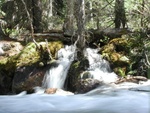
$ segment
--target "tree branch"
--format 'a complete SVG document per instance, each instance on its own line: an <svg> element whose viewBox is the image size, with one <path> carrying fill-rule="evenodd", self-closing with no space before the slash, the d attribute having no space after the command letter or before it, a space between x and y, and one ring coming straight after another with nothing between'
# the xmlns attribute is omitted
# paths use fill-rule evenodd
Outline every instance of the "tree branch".
<svg viewBox="0 0 150 113"><path fill-rule="evenodd" d="M21 0L25 8L25 10L27 14L28 19L29 19L31 30L31 35L33 39L34 37L33 33L34 35L34 30L32 22L32 19L28 10L26 4L24 0Z"/></svg>
<svg viewBox="0 0 150 113"><path fill-rule="evenodd" d="M52 55L48 46L48 42L47 39L45 39L46 43L46 47L49 54L50 59L53 59Z"/></svg>

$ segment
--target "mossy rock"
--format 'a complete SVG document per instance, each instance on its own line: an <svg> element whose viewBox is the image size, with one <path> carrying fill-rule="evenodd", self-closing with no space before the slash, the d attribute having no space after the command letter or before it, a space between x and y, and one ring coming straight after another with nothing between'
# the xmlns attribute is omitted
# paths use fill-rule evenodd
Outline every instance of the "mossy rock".
<svg viewBox="0 0 150 113"><path fill-rule="evenodd" d="M2 65L6 67L3 67L7 70L13 69L13 70L17 68L15 67L28 66L29 66L37 62L40 62L41 58L40 60L40 55L39 51L38 51L36 46L35 43L31 42L32 43L27 44L23 50L18 54L13 56L6 59L3 59L0 64L1 67ZM48 46L53 57L54 59L55 57L55 55L57 51L63 47L63 44L59 41L55 42L50 42L49 41ZM45 50L46 48L46 42L41 42L37 44L41 45Z"/></svg>
<svg viewBox="0 0 150 113"><path fill-rule="evenodd" d="M112 44L108 44L104 46L103 46L101 50L102 55L103 54L106 53L110 53L115 51L115 46Z"/></svg>
<svg viewBox="0 0 150 113"><path fill-rule="evenodd" d="M129 52L130 45L130 41L128 39L122 38L115 38L111 40L110 40L108 44L102 47L101 52L101 53L116 52L123 52L121 51L125 52Z"/></svg>
<svg viewBox="0 0 150 113"><path fill-rule="evenodd" d="M130 40L129 40L125 38L117 38L110 40L109 44L113 44L115 47L115 51L118 52L124 51L125 52L129 52L130 46Z"/></svg>
<svg viewBox="0 0 150 113"><path fill-rule="evenodd" d="M126 70L125 70L120 67L126 67L126 68L130 65L131 61L129 54L130 56L130 44L131 44L129 40L124 38L115 38L111 40L110 41L107 45L103 46L100 52L104 58L110 62L113 69L118 75L123 76L126 72ZM118 68L119 66L120 68Z"/></svg>
<svg viewBox="0 0 150 113"><path fill-rule="evenodd" d="M0 59L0 68L3 68L6 64L8 59L6 58L2 58L4 59Z"/></svg>
<svg viewBox="0 0 150 113"><path fill-rule="evenodd" d="M78 83L79 80L81 80L81 76L84 71L87 70L88 66L89 68L89 63L87 59L85 58L84 60L84 58L80 61L74 61L70 67L68 74L68 82L67 86L69 91L74 92L75 92L79 89L76 88L79 88Z"/></svg>
<svg viewBox="0 0 150 113"><path fill-rule="evenodd" d="M114 65L118 65L129 64L130 62L130 61L128 57L120 53L112 52L114 53L111 53L110 57L110 61L114 63L116 64Z"/></svg>
<svg viewBox="0 0 150 113"><path fill-rule="evenodd" d="M68 79L67 77L68 80L67 87L69 91L75 92L76 90L76 84L79 78L80 78L80 73L84 70L82 70L78 67L80 67L80 61L74 61L71 65L69 70L68 73Z"/></svg>

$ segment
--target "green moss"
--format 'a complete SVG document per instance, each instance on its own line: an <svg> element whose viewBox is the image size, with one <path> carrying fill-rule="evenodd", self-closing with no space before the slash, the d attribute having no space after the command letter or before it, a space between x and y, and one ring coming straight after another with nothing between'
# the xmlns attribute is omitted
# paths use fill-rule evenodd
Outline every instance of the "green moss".
<svg viewBox="0 0 150 113"><path fill-rule="evenodd" d="M75 67L75 69L79 68L80 61L77 62L72 65L74 69Z"/></svg>
<svg viewBox="0 0 150 113"><path fill-rule="evenodd" d="M126 75L126 67L116 67L115 69L114 67L114 72L118 75L122 77L125 77Z"/></svg>
<svg viewBox="0 0 150 113"><path fill-rule="evenodd" d="M8 59L6 58L2 58L4 59L0 59L0 69L4 69L4 68L6 64Z"/></svg>
<svg viewBox="0 0 150 113"><path fill-rule="evenodd" d="M126 72L127 74L126 70L124 70L125 67L127 69L129 66L131 62L130 53L132 42L132 41L127 38L114 38L116 39L112 39L108 44L103 47L102 46L101 52L102 56L108 60L110 62L111 62L113 69L117 74L121 76L125 76Z"/></svg>
<svg viewBox="0 0 150 113"><path fill-rule="evenodd" d="M7 58L2 58L4 59L0 59L0 65L5 65L7 61Z"/></svg>
<svg viewBox="0 0 150 113"><path fill-rule="evenodd" d="M0 60L0 67L2 67L6 69L7 70L14 70L17 68L15 67L28 66L40 61L41 60L40 55L41 54L36 47L36 45L32 42L28 44L24 47L24 48L19 54L6 58L2 60ZM49 42L48 45L51 52L52 50L53 55L52 53L53 57L55 57L56 52L63 47L63 44L59 41L55 41L57 42ZM46 47L46 43L45 42L41 42L37 44L41 45L44 49L45 51ZM54 49L53 51L51 48L52 46Z"/></svg>
<svg viewBox="0 0 150 113"><path fill-rule="evenodd" d="M104 53L110 53L115 51L115 46L112 44L108 44L104 46L101 51L102 51L102 55Z"/></svg>
<svg viewBox="0 0 150 113"><path fill-rule="evenodd" d="M48 45L49 48L53 58L55 58L55 53L56 55L57 51L64 47L64 46L61 41L53 41L55 42L50 42Z"/></svg>

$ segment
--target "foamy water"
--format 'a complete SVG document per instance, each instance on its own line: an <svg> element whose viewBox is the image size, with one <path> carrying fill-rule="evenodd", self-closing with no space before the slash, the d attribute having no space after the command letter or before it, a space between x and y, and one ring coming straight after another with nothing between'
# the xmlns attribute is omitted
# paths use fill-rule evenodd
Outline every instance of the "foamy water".
<svg viewBox="0 0 150 113"><path fill-rule="evenodd" d="M96 92L92 94L76 95L70 95L66 96L58 95L38 94L31 94L29 95L23 94L12 96L0 96L0 113L150 113L150 93L133 91L123 90L118 90L114 91L108 91L101 93Z"/></svg>

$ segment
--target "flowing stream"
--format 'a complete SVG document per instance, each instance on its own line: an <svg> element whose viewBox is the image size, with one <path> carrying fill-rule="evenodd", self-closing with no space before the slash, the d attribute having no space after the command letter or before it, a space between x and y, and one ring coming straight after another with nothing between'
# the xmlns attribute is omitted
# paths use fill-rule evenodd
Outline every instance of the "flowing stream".
<svg viewBox="0 0 150 113"><path fill-rule="evenodd" d="M0 96L0 113L150 113L150 81L139 84L134 84L128 83L122 84L118 86L114 85L107 85L96 89L85 94L69 95L56 94L54 95L44 94L42 90L37 92L33 94L26 94L26 92L23 92L17 95L8 95ZM64 89L64 84L69 67L74 58L75 54L75 46L67 46L60 50L57 54L58 60L54 62L58 65L52 67L47 71L43 80L43 88L53 88L51 87L60 88ZM85 51L85 56L88 58L90 66L87 70L93 78L104 81L105 83L109 83L113 82L117 79L117 75L113 72L111 70L107 61L103 60L101 56L97 54L97 50L87 48ZM81 76L81 78L85 75Z"/></svg>

